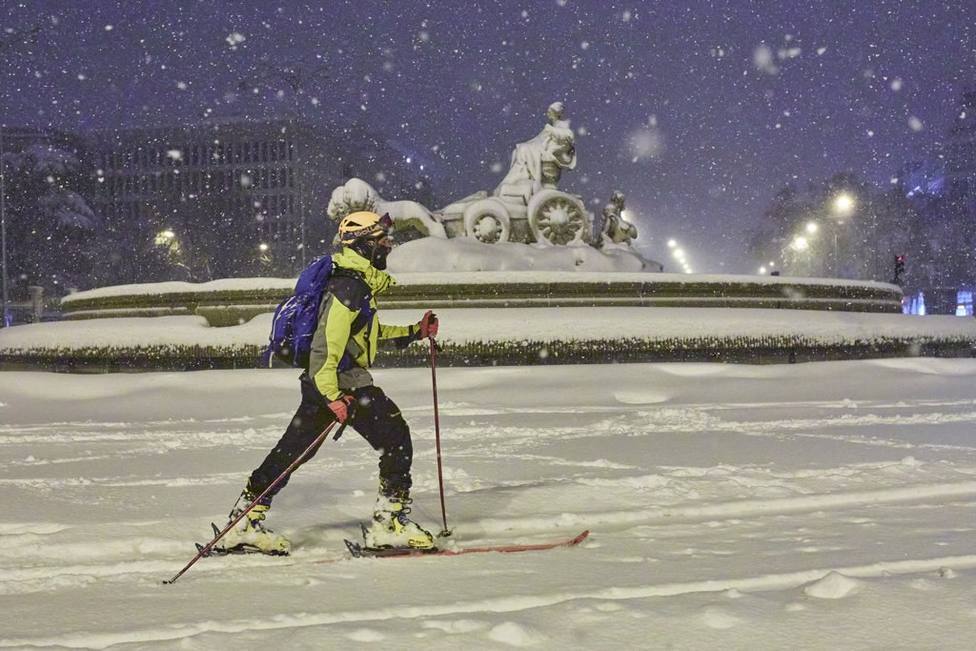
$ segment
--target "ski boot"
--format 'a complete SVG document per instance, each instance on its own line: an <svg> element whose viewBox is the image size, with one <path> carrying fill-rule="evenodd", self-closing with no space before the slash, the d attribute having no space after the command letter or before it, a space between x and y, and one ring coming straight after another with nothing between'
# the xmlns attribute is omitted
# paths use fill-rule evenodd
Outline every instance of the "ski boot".
<svg viewBox="0 0 976 651"><path fill-rule="evenodd" d="M256 504L239 523L219 540L212 550L218 554L261 553L271 555L288 555L290 551L290 542L282 535L276 533L264 526L263 522L270 507L270 504ZM228 517L228 522L238 517L246 507L254 498L245 490L238 499Z"/></svg>
<svg viewBox="0 0 976 651"><path fill-rule="evenodd" d="M388 496L380 492L375 505L371 526L363 528L365 548L373 550L410 549L425 551L436 551L433 535L407 517L411 509L408 505L413 501L405 494Z"/></svg>

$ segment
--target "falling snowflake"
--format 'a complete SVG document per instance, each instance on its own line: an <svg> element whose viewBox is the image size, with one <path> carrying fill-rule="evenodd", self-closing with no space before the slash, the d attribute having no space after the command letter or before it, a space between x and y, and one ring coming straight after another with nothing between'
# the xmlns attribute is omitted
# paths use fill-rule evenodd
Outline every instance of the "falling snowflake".
<svg viewBox="0 0 976 651"><path fill-rule="evenodd" d="M664 138L660 131L652 123L647 126L638 129L630 134L628 138L628 147L632 157L630 161L636 163L642 160L653 159L659 157L663 151L664 147Z"/></svg>
<svg viewBox="0 0 976 651"><path fill-rule="evenodd" d="M773 51L768 45L760 45L753 51L753 65L760 71L772 75L778 74L779 69L776 65Z"/></svg>
<svg viewBox="0 0 976 651"><path fill-rule="evenodd" d="M181 150L177 149L169 149L166 153L167 157L174 161L178 161L182 160L183 155Z"/></svg>
<svg viewBox="0 0 976 651"><path fill-rule="evenodd" d="M921 131L924 127L923 122L919 118L915 116L911 116L908 121L909 126L913 131L917 132Z"/></svg>
<svg viewBox="0 0 976 651"><path fill-rule="evenodd" d="M246 37L242 34L238 32L231 32L225 39L229 46L231 50L236 50L238 45L242 43L246 40Z"/></svg>

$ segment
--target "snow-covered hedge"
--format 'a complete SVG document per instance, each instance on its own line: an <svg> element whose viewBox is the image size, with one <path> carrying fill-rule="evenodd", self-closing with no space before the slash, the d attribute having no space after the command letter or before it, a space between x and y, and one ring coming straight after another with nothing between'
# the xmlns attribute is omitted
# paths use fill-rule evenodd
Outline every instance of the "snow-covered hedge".
<svg viewBox="0 0 976 651"><path fill-rule="evenodd" d="M799 337L784 336L728 339L719 337L682 339L635 339L612 342L594 340L545 342L526 340L443 345L437 363L444 366L517 366L521 365L701 361L761 364L894 357L972 357L976 348L976 340L885 338L836 344L828 344ZM75 349L57 348L27 351L9 351L0 357L0 370L44 370L65 371L188 370L244 368L257 368L263 347L250 345L234 347L213 346L154 345L130 349L96 347ZM377 361L378 368L422 366L428 364L428 351L424 346L416 345L404 351L388 350Z"/></svg>
<svg viewBox="0 0 976 651"><path fill-rule="evenodd" d="M442 323L442 363L449 365L488 365L658 361L731 361L756 363L897 356L971 356L976 345L976 319L944 316L916 317L901 315L792 310L747 309L606 307L594 308L568 307L558 308L484 309L475 308L437 310ZM45 323L0 330L0 368L178 369L256 367L270 327L270 315L263 314L240 326L213 328L200 316L102 319ZM427 350L421 343L404 350L385 350L378 360L382 366L425 365ZM387 323L411 323L419 318L420 310L385 310L381 316Z"/></svg>

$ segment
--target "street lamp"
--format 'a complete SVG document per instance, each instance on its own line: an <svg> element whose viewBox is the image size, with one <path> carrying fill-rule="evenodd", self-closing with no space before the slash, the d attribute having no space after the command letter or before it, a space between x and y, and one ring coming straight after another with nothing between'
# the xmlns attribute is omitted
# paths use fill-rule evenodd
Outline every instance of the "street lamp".
<svg viewBox="0 0 976 651"><path fill-rule="evenodd" d="M677 246L677 242L673 239L669 239L667 242L667 246L671 249L673 249Z"/></svg>
<svg viewBox="0 0 976 651"><path fill-rule="evenodd" d="M760 275L764 275L767 273L767 269L766 266L760 266L758 270L758 272Z"/></svg>
<svg viewBox="0 0 976 651"><path fill-rule="evenodd" d="M813 221L811 221L806 224L805 229L808 234L812 235L817 233L819 229L819 225Z"/></svg>
<svg viewBox="0 0 976 651"><path fill-rule="evenodd" d="M176 236L175 232L170 229L164 229L157 233L154 241L157 246L167 246L174 240Z"/></svg>
<svg viewBox="0 0 976 651"><path fill-rule="evenodd" d="M856 199L849 192L842 192L835 196L832 202L832 209L835 216L840 217L846 217L852 214L856 206Z"/></svg>
<svg viewBox="0 0 976 651"><path fill-rule="evenodd" d="M856 198L851 194L847 192L841 192L834 197L831 203L831 210L835 218L835 222L831 228L832 234L832 242L833 272L834 276L839 276L839 261L838 232L838 227L844 223L844 219L851 216L854 212L857 206Z"/></svg>
<svg viewBox="0 0 976 651"><path fill-rule="evenodd" d="M807 250L809 247L809 242L807 238L803 236L796 236L791 243L791 246L795 251L799 252Z"/></svg>

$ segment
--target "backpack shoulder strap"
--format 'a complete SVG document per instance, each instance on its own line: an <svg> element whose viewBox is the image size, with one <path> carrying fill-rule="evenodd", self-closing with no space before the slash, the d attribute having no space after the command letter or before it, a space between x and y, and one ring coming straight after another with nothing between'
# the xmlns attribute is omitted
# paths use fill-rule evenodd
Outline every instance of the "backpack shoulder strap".
<svg viewBox="0 0 976 651"><path fill-rule="evenodd" d="M362 275L354 271L345 269L337 266L334 270L329 285L329 289L333 296L349 309L359 311L368 303L371 297L371 290Z"/></svg>

